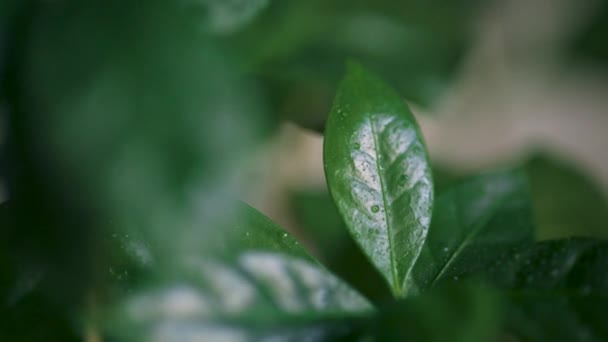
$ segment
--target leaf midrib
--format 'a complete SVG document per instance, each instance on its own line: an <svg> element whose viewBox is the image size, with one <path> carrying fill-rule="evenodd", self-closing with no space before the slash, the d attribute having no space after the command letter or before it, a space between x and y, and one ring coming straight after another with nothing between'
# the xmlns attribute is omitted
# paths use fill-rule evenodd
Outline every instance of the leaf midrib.
<svg viewBox="0 0 608 342"><path fill-rule="evenodd" d="M477 236L487 224L490 220L495 214L497 209L504 204L505 200L508 197L505 193L489 210L486 210L487 214L482 216L476 223L474 228L466 235L464 240L460 244L456 250L450 256L441 269L433 279L429 287L431 288L435 286L436 282L440 279L454 261L471 242L473 238ZM463 227L462 221L461 210L457 210L457 220L459 225Z"/></svg>
<svg viewBox="0 0 608 342"><path fill-rule="evenodd" d="M393 246L393 241L389 222L390 210L386 196L386 191L383 174L380 168L380 156L381 152L379 148L379 144L377 140L376 129L374 122L374 115L370 113L369 122L372 133L372 138L376 155L376 169L379 179L381 190L381 195L383 203L384 214L386 225L386 232L388 236L391 270L393 280L393 284L391 284L394 294L398 297L402 296L402 286L400 286L401 282L399 282L395 254Z"/></svg>

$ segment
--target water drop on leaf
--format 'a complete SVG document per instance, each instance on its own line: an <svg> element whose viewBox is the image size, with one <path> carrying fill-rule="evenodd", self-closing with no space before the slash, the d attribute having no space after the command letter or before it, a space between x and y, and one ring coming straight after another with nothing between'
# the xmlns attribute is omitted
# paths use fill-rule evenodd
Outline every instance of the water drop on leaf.
<svg viewBox="0 0 608 342"><path fill-rule="evenodd" d="M400 186L404 186L406 183L406 177L405 175L401 175L398 181L398 183Z"/></svg>

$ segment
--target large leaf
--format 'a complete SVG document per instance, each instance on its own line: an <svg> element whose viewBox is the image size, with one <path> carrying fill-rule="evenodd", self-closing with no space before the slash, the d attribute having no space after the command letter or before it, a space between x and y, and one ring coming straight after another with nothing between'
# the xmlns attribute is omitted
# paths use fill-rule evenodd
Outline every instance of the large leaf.
<svg viewBox="0 0 608 342"><path fill-rule="evenodd" d="M350 62L347 75L340 86L327 124L324 145L324 164L329 189L346 224L355 239L389 283L395 295L403 297L403 289L424 242L430 222L433 193L431 171L425 146L415 120L405 103L391 88L356 64Z"/></svg>
<svg viewBox="0 0 608 342"><path fill-rule="evenodd" d="M142 5L137 1L95 1L84 3L78 1L36 2L25 35L16 49L10 51L14 66L8 78L9 102L10 190L20 222L20 238L27 237L21 247L24 253L57 265L62 277L74 277L66 285L80 283L83 277L81 271L67 272L70 264L87 262L97 250L89 245L93 241L99 241L110 219L116 226L139 229L156 248L167 248L165 241L168 235L182 242L173 252L176 256L196 252L203 230L230 215L231 206L220 194L228 192L238 174L241 157L261 136L265 120L259 99L250 83L238 74L229 55L199 31L199 21L175 2L155 1Z"/></svg>
<svg viewBox="0 0 608 342"><path fill-rule="evenodd" d="M533 220L526 176L522 170L514 170L487 174L475 177L453 186L438 196L434 206L433 221L422 252L414 269L412 291L422 291L445 281L459 280L463 276L481 271L515 246L532 241L534 232Z"/></svg>
<svg viewBox="0 0 608 342"><path fill-rule="evenodd" d="M201 247L201 254L175 266L174 276L162 283L147 287L127 297L108 326L111 335L138 340L161 340L174 341L191 340L220 341L227 340L246 341L272 337L281 340L302 340L306 338L313 341L336 337L349 336L357 331L356 323L372 310L367 301L321 266L304 251L294 239L268 219L250 207L244 207L239 218L216 234L212 234Z"/></svg>
<svg viewBox="0 0 608 342"><path fill-rule="evenodd" d="M608 337L608 329L605 323L608 311L608 242L586 238L574 238L570 239L548 241L516 248L487 269L488 277L497 285L509 291L509 307L506 325L506 332L523 340L535 341L542 340L591 341L605 341Z"/></svg>

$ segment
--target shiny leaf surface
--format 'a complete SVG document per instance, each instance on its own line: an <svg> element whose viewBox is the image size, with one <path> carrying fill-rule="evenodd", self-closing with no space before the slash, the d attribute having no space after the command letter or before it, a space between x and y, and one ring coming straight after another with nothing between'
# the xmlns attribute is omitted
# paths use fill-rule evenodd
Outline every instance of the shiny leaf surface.
<svg viewBox="0 0 608 342"><path fill-rule="evenodd" d="M239 218L227 226L201 246L201 254L188 259L174 270L175 277L157 285L145 288L126 298L119 308L119 322L112 320L109 326L114 335L142 340L163 340L246 341L270 338L293 340L301 340L305 337L313 341L348 336L358 330L354 324L372 309L366 300L308 256L295 240L262 214L249 207L243 207ZM121 328L114 331L116 325Z"/></svg>
<svg viewBox="0 0 608 342"><path fill-rule="evenodd" d="M396 296L402 296L404 285L419 254L429 227L433 197L433 187L429 162L425 146L415 119L402 99L388 86L358 65L350 63L347 74L339 87L326 128L324 146L324 157L325 171L330 192L349 230L364 251L388 282Z"/></svg>
<svg viewBox="0 0 608 342"><path fill-rule="evenodd" d="M422 252L414 269L412 291L422 291L445 281L456 281L467 275L481 271L515 246L532 241L534 232L534 227L526 175L521 169L487 174L475 177L453 186L438 196L435 204L433 221Z"/></svg>

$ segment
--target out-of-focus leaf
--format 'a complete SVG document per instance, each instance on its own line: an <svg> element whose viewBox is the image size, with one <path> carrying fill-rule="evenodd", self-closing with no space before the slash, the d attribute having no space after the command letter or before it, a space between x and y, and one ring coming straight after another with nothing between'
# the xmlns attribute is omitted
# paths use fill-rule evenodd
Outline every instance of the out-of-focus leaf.
<svg viewBox="0 0 608 342"><path fill-rule="evenodd" d="M51 304L62 303L65 315L74 315L73 307L85 307L85 298L92 287L103 292L105 277L125 276L110 269L114 259L120 259L104 239L114 232L123 236L132 232L140 234L152 253L164 256L155 261L164 267L197 252L207 230L213 229L233 211L230 201L224 199L238 173L240 161L265 132L266 122L260 99L251 83L239 75L229 55L201 33L199 19L175 2L100 1L35 1L21 24L21 35L8 52L9 70L3 82L8 109L7 149L9 157L7 170L15 227L6 237L11 260L18 260L18 270L41 269L45 276L38 289ZM29 319L37 321L38 314L34 311Z"/></svg>
<svg viewBox="0 0 608 342"><path fill-rule="evenodd" d="M443 282L461 279L465 276L482 271L505 253L514 247L533 240L534 228L531 205L526 176L522 169L481 175L459 183L439 195L434 206L434 215L424 247L415 265L411 291L423 291Z"/></svg>
<svg viewBox="0 0 608 342"><path fill-rule="evenodd" d="M360 66L350 63L348 72L339 89L327 124L324 143L324 164L329 190L348 228L356 241L387 281L397 297L403 296L405 284L409 281L412 269L424 242L430 222L433 199L433 186L426 148L415 119L407 107L392 89Z"/></svg>
<svg viewBox="0 0 608 342"><path fill-rule="evenodd" d="M608 1L597 1L591 5L596 7L587 22L583 23L581 28L572 38L568 47L570 50L570 56L574 61L578 62L599 64L605 67L608 65L608 44L606 44L606 37L608 34Z"/></svg>
<svg viewBox="0 0 608 342"><path fill-rule="evenodd" d="M303 236L303 241L308 241L317 256L327 267L346 281L372 301L376 303L384 303L392 300L392 295L385 281L354 241L343 222L334 202L326 190L313 190L293 192L290 203L296 220L302 230L298 232Z"/></svg>
<svg viewBox="0 0 608 342"><path fill-rule="evenodd" d="M608 237L608 197L601 191L601 187L578 170L572 165L547 156L538 156L531 159L526 166L530 180L537 226L537 237L543 239L560 238L574 236L585 236Z"/></svg>
<svg viewBox="0 0 608 342"><path fill-rule="evenodd" d="M478 1L457 2L441 1L428 2L410 1L366 1L318 0L300 1L286 0L282 1L272 1L268 7L253 23L233 37L233 44L240 48L251 69L268 83L277 110L286 117L304 126L322 131L327 115L326 107L330 106L333 93L343 74L342 66L345 59L353 57L376 70L386 79L395 85L400 95L412 101L423 104L431 104L448 85L468 47L472 31L470 25L478 12Z"/></svg>
<svg viewBox="0 0 608 342"><path fill-rule="evenodd" d="M500 300L496 293L484 287L470 283L448 286L441 286L419 297L407 299L379 312L372 330L376 333L378 341L460 341L464 342L491 341L497 336L501 318L501 305Z"/></svg>
<svg viewBox="0 0 608 342"><path fill-rule="evenodd" d="M271 0L183 0L189 10L196 10L204 12L204 19L201 25L210 32L216 34L225 35L233 33L243 28L249 23L268 5Z"/></svg>
<svg viewBox="0 0 608 342"><path fill-rule="evenodd" d="M227 340L244 341L264 339L309 340L314 341L338 337L346 337L358 332L357 323L372 309L367 301L312 259L291 236L257 211L245 206L242 210L240 217L216 234L212 234L201 246L200 255L186 260L172 272L176 276L160 284L136 292L126 298L108 325L110 336L139 340L165 340L170 341L189 340L222 341Z"/></svg>
<svg viewBox="0 0 608 342"><path fill-rule="evenodd" d="M608 273L604 271L608 268L608 245L607 241L588 238L571 238L569 239L544 241L531 245L523 245L515 249L498 260L486 270L491 280L501 287L515 289L519 291L568 293L570 292L588 295L608 295Z"/></svg>
<svg viewBox="0 0 608 342"><path fill-rule="evenodd" d="M573 238L571 239L546 241L517 248L499 260L487 270L489 279L509 292L509 307L506 325L506 333L526 341L553 340L576 341L605 341L608 337L608 329L604 319L608 314L608 247L607 241L584 238Z"/></svg>
<svg viewBox="0 0 608 342"><path fill-rule="evenodd" d="M507 309L504 330L505 340L530 341L604 341L608 338L608 330L605 323L605 318L608 314L608 296L604 295L598 296L593 296L576 293L539 293L535 294L518 294L511 296Z"/></svg>

